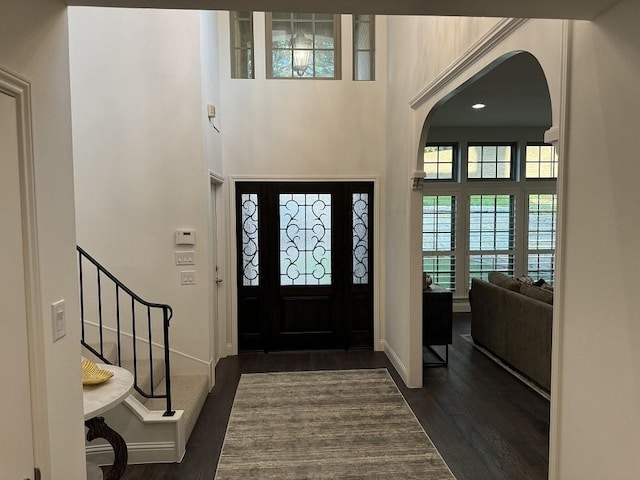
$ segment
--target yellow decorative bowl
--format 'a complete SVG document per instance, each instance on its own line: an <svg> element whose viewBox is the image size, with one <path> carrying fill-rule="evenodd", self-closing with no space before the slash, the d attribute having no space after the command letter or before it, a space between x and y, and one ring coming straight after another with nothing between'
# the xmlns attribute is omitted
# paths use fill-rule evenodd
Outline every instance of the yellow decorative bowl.
<svg viewBox="0 0 640 480"><path fill-rule="evenodd" d="M99 368L94 362L84 359L86 360L82 360L81 366L82 374L82 385L96 385L102 383L106 381L113 376L113 372L107 370L103 370Z"/></svg>

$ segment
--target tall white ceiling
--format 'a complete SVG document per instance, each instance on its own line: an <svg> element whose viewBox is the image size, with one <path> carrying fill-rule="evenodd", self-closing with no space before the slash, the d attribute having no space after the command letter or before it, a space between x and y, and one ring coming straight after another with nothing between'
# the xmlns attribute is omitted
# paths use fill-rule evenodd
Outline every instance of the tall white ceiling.
<svg viewBox="0 0 640 480"><path fill-rule="evenodd" d="M322 13L354 13L412 15L440 15L530 18L558 18L593 19L606 10L616 4L620 0L392 0L310 0L306 1L296 0L67 0L68 5L156 8L196 9L207 10L243 10L266 11L302 11Z"/></svg>

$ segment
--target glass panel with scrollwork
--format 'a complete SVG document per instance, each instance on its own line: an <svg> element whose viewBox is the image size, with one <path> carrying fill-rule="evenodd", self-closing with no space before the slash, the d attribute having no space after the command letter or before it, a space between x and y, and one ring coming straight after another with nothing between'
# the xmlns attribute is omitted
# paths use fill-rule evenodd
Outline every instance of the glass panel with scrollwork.
<svg viewBox="0 0 640 480"><path fill-rule="evenodd" d="M368 284L369 280L369 193L354 193L352 196L352 223L353 243L352 247L353 267L353 284Z"/></svg>
<svg viewBox="0 0 640 480"><path fill-rule="evenodd" d="M241 215L242 237L242 282L243 286L259 286L259 253L258 230L258 195L254 193L241 194Z"/></svg>
<svg viewBox="0 0 640 480"><path fill-rule="evenodd" d="M331 285L331 194L288 193L279 195L280 238L280 271L281 285Z"/></svg>

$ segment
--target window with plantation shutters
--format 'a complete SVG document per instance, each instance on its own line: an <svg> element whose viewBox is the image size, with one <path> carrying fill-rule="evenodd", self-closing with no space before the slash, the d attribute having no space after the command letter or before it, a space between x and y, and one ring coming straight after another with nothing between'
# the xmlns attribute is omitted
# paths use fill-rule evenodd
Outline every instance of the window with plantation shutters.
<svg viewBox="0 0 640 480"><path fill-rule="evenodd" d="M515 237L515 197L511 195L480 194L469 196L469 281L475 277L486 279L490 271L499 271L509 275L514 275Z"/></svg>
<svg viewBox="0 0 640 480"><path fill-rule="evenodd" d="M527 249L527 272L530 277L544 279L546 283L553 284L554 280L556 233L557 207L557 195L553 193L541 194L536 193L528 195L528 226Z"/></svg>
<svg viewBox="0 0 640 480"><path fill-rule="evenodd" d="M423 200L423 218L422 239L423 261L423 271L428 272L436 284L455 291L456 285L456 196L450 195L424 195Z"/></svg>
<svg viewBox="0 0 640 480"><path fill-rule="evenodd" d="M422 231L423 271L432 276L434 283L454 291L454 298L467 299L472 277L487 279L489 271L498 271L514 277L529 276L534 280L542 279L552 285L554 281L557 211L556 180L558 170L558 160L553 146L539 142L516 141L509 138L490 142L471 141L454 130L437 134L437 141L425 143L423 154L424 173Z"/></svg>

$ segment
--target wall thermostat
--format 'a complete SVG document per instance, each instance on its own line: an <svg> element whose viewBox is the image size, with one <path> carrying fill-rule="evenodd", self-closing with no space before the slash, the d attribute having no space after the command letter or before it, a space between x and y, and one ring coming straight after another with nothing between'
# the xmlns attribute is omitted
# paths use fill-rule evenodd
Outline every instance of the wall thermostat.
<svg viewBox="0 0 640 480"><path fill-rule="evenodd" d="M187 229L180 229L175 232L175 245L195 245L195 230Z"/></svg>

